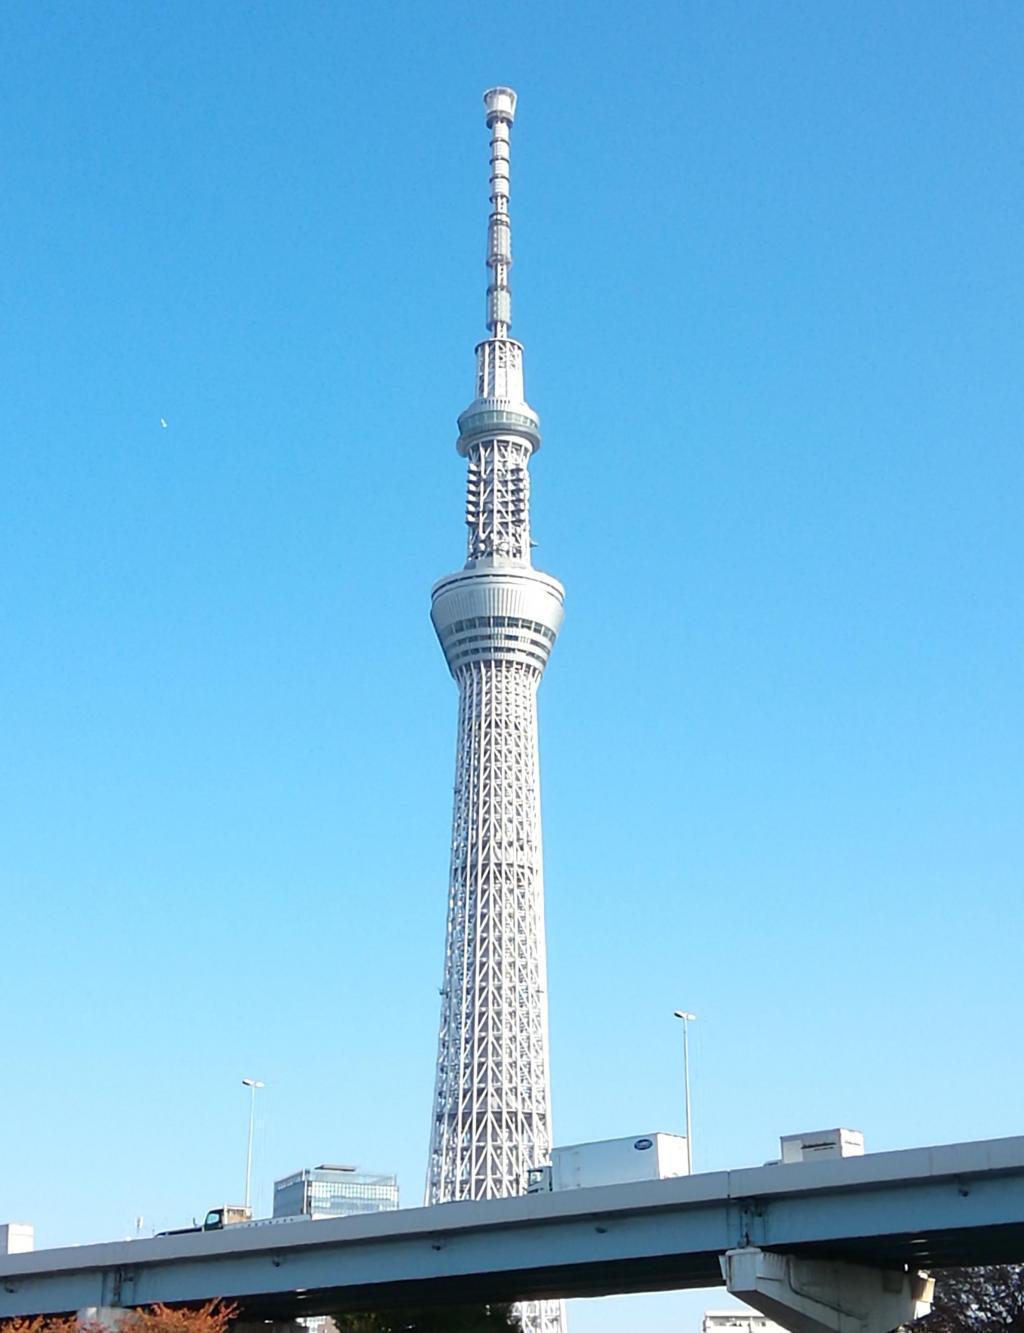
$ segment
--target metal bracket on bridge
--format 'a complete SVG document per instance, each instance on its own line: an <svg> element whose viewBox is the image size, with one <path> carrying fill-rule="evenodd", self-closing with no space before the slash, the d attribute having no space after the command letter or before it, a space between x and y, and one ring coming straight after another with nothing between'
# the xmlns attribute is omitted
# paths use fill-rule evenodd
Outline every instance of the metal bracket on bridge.
<svg viewBox="0 0 1024 1333"><path fill-rule="evenodd" d="M804 1258L747 1247L728 1251L720 1260L727 1291L794 1333L886 1333L930 1312L934 1281L925 1274L878 1269L846 1262Z"/></svg>

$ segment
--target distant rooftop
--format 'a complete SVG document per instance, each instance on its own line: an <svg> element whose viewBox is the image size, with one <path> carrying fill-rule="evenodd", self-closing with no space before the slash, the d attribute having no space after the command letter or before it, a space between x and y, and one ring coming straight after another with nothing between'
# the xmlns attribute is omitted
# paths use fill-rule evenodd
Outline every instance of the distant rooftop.
<svg viewBox="0 0 1024 1333"><path fill-rule="evenodd" d="M354 1184L394 1186L398 1183L396 1174L365 1171L353 1165L338 1165L322 1164L316 1167L302 1169L288 1176L274 1182L275 1190L280 1190L302 1181L327 1182L343 1177L346 1183Z"/></svg>

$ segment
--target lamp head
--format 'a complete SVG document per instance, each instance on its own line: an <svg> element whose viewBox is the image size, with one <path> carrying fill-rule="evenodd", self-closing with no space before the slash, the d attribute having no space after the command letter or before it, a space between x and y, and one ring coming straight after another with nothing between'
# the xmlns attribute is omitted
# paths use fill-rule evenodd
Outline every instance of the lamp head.
<svg viewBox="0 0 1024 1333"><path fill-rule="evenodd" d="M496 119L506 120L510 124L514 121L517 97L515 91L506 86L499 86L487 90L484 94L484 100L487 122L490 127Z"/></svg>

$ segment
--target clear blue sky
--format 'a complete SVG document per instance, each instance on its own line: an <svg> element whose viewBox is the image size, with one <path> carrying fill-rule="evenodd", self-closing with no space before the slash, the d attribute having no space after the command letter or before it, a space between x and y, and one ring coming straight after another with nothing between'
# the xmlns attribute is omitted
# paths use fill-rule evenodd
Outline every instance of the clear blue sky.
<svg viewBox="0 0 1024 1333"><path fill-rule="evenodd" d="M774 1154L778 1133L847 1123L875 1149L1020 1132L1022 804L1022 180L1024 8L1013 2L745 3L163 3L15 0L0 11L0 306L0 699L0 937L4 1001L0 1217L35 1220L40 1244L65 1244L177 1224L242 1192L247 1074L266 1079L257 1140L258 1201L268 1208L273 1177L327 1159L398 1170L406 1203L422 1191L441 976L456 697L427 619L430 582L463 562L462 467L452 446L482 328L487 145L479 94L497 81L521 93L514 143L515 332L527 343L527 387L546 433L533 469L538 563L567 585L567 620L541 692L555 1137L564 1142L681 1126L680 1004L698 1012L693 1055L698 1169L754 1163ZM721 1294L575 1306L573 1332L688 1329Z"/></svg>

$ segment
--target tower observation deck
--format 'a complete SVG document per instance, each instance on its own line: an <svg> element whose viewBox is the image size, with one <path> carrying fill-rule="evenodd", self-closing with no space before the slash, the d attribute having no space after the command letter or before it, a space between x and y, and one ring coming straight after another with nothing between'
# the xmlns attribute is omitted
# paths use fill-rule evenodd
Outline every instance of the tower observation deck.
<svg viewBox="0 0 1024 1333"><path fill-rule="evenodd" d="M540 445L539 418L525 400L522 345L511 338L509 148L517 94L502 86L483 95L491 137L486 316L488 335L476 348L476 396L458 419L457 451L467 460L467 559L464 568L441 579L433 588L431 618L460 693L445 964L427 1187L428 1203L524 1194L527 1169L547 1159L551 1145L547 1000L536 692L563 617L563 586L531 565L529 461ZM519 1307L525 1333L559 1333L565 1322L560 1302L531 1302Z"/></svg>

